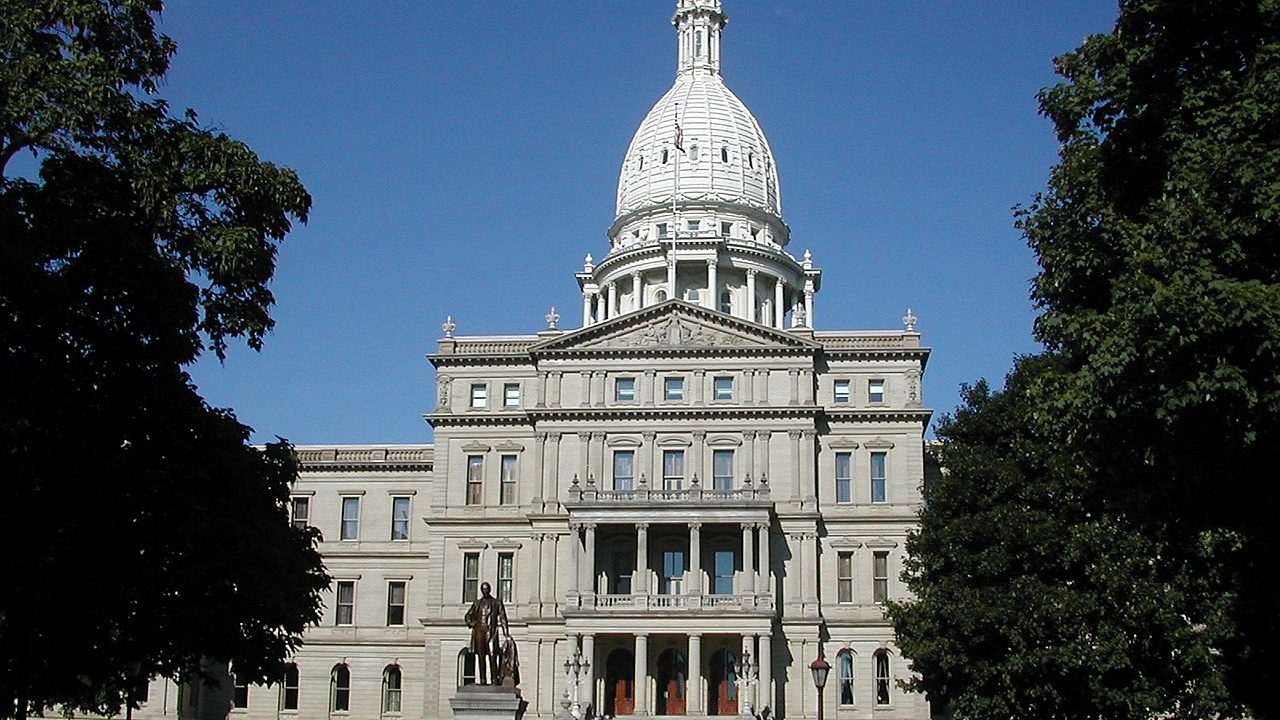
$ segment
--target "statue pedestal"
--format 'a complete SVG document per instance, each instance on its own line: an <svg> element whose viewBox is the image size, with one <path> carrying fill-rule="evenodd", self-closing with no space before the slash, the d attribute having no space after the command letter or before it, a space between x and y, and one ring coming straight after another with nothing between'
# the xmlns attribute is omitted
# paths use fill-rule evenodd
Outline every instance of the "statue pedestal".
<svg viewBox="0 0 1280 720"><path fill-rule="evenodd" d="M489 685L465 685L458 688L456 694L449 700L455 720L515 720L522 704L518 691L513 688Z"/></svg>

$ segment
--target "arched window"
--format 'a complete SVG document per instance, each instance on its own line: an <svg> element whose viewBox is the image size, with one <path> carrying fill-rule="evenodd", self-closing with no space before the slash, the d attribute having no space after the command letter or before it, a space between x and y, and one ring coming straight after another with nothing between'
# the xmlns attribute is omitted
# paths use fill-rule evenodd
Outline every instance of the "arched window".
<svg viewBox="0 0 1280 720"><path fill-rule="evenodd" d="M350 712L350 672L348 666L344 664L338 664L331 670L330 695L330 712Z"/></svg>
<svg viewBox="0 0 1280 720"><path fill-rule="evenodd" d="M732 299L730 291L725 290L721 292L719 300L720 307L720 311L727 314L732 314Z"/></svg>
<svg viewBox="0 0 1280 720"><path fill-rule="evenodd" d="M669 152L667 149L663 149L661 153L661 160L662 164L667 164L669 159Z"/></svg>
<svg viewBox="0 0 1280 720"><path fill-rule="evenodd" d="M663 302L669 298L665 289L658 289L655 294L655 302Z"/></svg>
<svg viewBox="0 0 1280 720"><path fill-rule="evenodd" d="M299 672L296 664L289 664L285 669L281 684L280 703L280 709L295 711L298 709L299 692Z"/></svg>
<svg viewBox="0 0 1280 720"><path fill-rule="evenodd" d="M698 162L700 155L700 150L698 145L695 143L690 146L689 153L690 160L694 162Z"/></svg>
<svg viewBox="0 0 1280 720"><path fill-rule="evenodd" d="M889 655L887 651L882 649L875 654L875 671L874 692L876 705L890 705L890 672Z"/></svg>
<svg viewBox="0 0 1280 720"><path fill-rule="evenodd" d="M396 665L389 665L384 669L382 685L382 713L387 714L397 714L401 712L402 676L401 669Z"/></svg>
<svg viewBox="0 0 1280 720"><path fill-rule="evenodd" d="M729 150L726 144L721 149L721 160L726 163L729 162Z"/></svg>
<svg viewBox="0 0 1280 720"><path fill-rule="evenodd" d="M837 656L837 673L839 697L839 704L845 706L854 705L854 671L853 654L851 650L846 649L839 652Z"/></svg>
<svg viewBox="0 0 1280 720"><path fill-rule="evenodd" d="M642 154L639 158L638 163L638 170L643 171L644 169L644 158Z"/></svg>
<svg viewBox="0 0 1280 720"><path fill-rule="evenodd" d="M748 162L748 166L750 169L754 169L754 156L753 152L748 152L747 158Z"/></svg>
<svg viewBox="0 0 1280 720"><path fill-rule="evenodd" d="M468 685L476 684L476 664L471 653L465 648L459 651L458 658L458 670L457 674L459 686Z"/></svg>

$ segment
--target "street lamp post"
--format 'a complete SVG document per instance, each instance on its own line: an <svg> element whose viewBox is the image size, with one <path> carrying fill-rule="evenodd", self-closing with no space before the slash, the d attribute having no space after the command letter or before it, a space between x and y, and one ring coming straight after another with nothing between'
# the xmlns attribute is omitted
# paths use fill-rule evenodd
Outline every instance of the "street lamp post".
<svg viewBox="0 0 1280 720"><path fill-rule="evenodd" d="M752 661L749 650L744 649L740 657L733 663L733 667L739 687L740 709L740 714L754 717L754 709L750 697L750 688L756 683L758 665Z"/></svg>
<svg viewBox="0 0 1280 720"><path fill-rule="evenodd" d="M580 649L576 649L572 657L565 660L564 666L567 677L573 687L570 714L577 720L582 720L583 714L579 694L579 688L582 678L588 676L590 665L589 660L583 656Z"/></svg>
<svg viewBox="0 0 1280 720"><path fill-rule="evenodd" d="M814 684L817 690L818 699L817 710L817 720L823 720L824 712L823 691L831 665L825 659L825 658L820 648L818 658L811 663L810 668Z"/></svg>

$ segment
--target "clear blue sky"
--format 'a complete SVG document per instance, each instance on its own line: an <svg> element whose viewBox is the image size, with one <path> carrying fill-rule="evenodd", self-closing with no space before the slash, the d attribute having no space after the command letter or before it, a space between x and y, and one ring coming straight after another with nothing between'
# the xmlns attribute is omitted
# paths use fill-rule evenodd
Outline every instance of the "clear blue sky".
<svg viewBox="0 0 1280 720"><path fill-rule="evenodd" d="M580 321L580 296L572 276L586 252L605 254L621 158L641 118L673 81L675 53L671 0L596 2L213 2L174 0L163 17L162 28L180 47L162 92L177 110L189 106L272 161L296 168L315 199L311 219L283 243L275 284L277 327L260 354L237 345L223 366L210 356L192 370L210 403L232 407L260 441L280 434L297 443L426 442L432 437L421 415L432 407L432 370L423 355L434 350L444 316L452 314L462 335L537 332L551 304L574 326ZM794 255L810 247L825 276L817 301L818 329L896 328L909 305L933 354L925 375L925 401L939 415L956 407L960 382L1002 378L1016 354L1034 351L1028 284L1036 263L1012 224L1011 208L1042 190L1057 149L1049 124L1038 116L1034 93L1055 80L1050 59L1114 23L1115 0L815 1L725 0L730 19L724 42L725 80L761 121L776 154Z"/></svg>

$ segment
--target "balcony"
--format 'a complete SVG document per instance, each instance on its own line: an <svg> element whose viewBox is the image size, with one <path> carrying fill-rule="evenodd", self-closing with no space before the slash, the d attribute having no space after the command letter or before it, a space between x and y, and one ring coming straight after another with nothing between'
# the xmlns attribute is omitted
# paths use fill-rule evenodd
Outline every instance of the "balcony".
<svg viewBox="0 0 1280 720"><path fill-rule="evenodd" d="M659 503L667 507L672 504L720 506L768 505L770 501L770 492L767 480L762 477L759 483L752 483L749 477L738 487L727 489L702 488L696 475L692 479L690 487L674 489L650 488L642 474L636 487L632 489L602 489L597 486L594 477L589 476L585 483L580 483L576 474L569 489L569 500L567 506L603 505L608 506L641 506Z"/></svg>
<svg viewBox="0 0 1280 720"><path fill-rule="evenodd" d="M565 615L629 615L638 614L655 615L716 614L729 613L736 614L773 615L773 598L767 594L619 594L569 593L566 598Z"/></svg>

